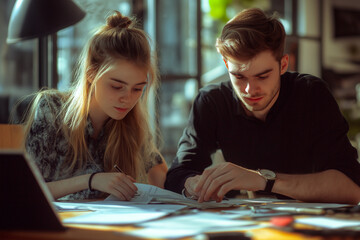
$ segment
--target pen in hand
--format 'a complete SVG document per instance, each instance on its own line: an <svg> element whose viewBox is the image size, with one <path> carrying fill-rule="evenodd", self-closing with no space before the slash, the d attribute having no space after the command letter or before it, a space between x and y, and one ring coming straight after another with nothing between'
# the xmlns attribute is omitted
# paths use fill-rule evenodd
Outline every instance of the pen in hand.
<svg viewBox="0 0 360 240"><path fill-rule="evenodd" d="M119 172L125 174L115 163L114 168Z"/></svg>
<svg viewBox="0 0 360 240"><path fill-rule="evenodd" d="M117 171L126 175L128 175L123 171L115 164L114 167ZM138 196L139 195L137 191L135 194L135 196Z"/></svg>

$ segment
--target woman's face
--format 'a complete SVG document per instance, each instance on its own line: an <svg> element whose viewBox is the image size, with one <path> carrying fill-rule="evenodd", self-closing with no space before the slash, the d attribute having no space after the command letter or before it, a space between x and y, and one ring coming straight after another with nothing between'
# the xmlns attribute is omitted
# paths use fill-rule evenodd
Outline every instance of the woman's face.
<svg viewBox="0 0 360 240"><path fill-rule="evenodd" d="M96 119L100 121L104 121L109 117L116 120L121 120L127 115L136 104L140 98L147 83L147 69L140 67L132 62L120 59L113 63L110 68L101 76L95 84L95 87L91 102L90 113L93 120Z"/></svg>

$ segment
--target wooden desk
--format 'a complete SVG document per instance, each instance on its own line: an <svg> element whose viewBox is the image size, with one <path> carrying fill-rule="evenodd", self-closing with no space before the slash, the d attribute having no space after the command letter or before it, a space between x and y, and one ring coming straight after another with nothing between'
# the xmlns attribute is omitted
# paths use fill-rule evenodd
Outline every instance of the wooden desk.
<svg viewBox="0 0 360 240"><path fill-rule="evenodd" d="M3 240L46 240L76 240L80 239L95 240L116 240L114 239L130 240L139 239L129 236L121 235L115 232L107 230L99 230L97 229L95 230L72 227L64 232L21 232L15 231L11 232L7 231L0 231L0 239Z"/></svg>
<svg viewBox="0 0 360 240"><path fill-rule="evenodd" d="M0 149L22 149L23 140L24 136L23 127L22 125L4 124L0 124L0 135L1 133L0 142Z"/></svg>
<svg viewBox="0 0 360 240"><path fill-rule="evenodd" d="M139 239L131 236L121 234L122 232L129 231L133 227L115 226L91 225L85 225L65 224L66 230L57 232L31 231L0 231L0 239L3 240L41 240L45 239L58 240L75 240L79 239L98 240L110 240L117 239L130 240ZM62 212L58 214L62 220L71 217L79 215L85 212Z"/></svg>
<svg viewBox="0 0 360 240"><path fill-rule="evenodd" d="M79 239L96 240L111 240L115 239L128 240L139 240L140 238L133 237L128 235L120 234L124 231L119 227L117 228L115 227L107 229L108 228L103 229L96 227L92 229L84 228L75 226L70 228L64 232L38 232L0 231L0 240L41 240L45 239L50 240L75 240ZM326 239L321 237L309 237L303 236L299 234L290 233L272 229L258 229L252 231L253 237L254 240L318 240ZM191 238L183 238L183 240L191 240ZM334 240L339 238L331 238ZM350 240L352 238L345 238Z"/></svg>
<svg viewBox="0 0 360 240"><path fill-rule="evenodd" d="M95 225L81 225L67 224L68 229L63 232L49 232L27 231L0 231L0 240L41 240L45 239L56 240L76 240L81 239L96 240L113 239L132 240L141 239L127 235L121 233L135 229L134 227L128 226L117 226ZM254 240L289 240L287 239L296 240L312 240L333 239L331 240L344 239L350 240L357 238L341 237L336 237L326 238L318 236L306 236L301 234L288 232L270 228L253 229L249 231L252 235ZM63 212L59 214L62 220L63 219L81 214L81 212ZM184 238L181 240L192 240L192 238Z"/></svg>

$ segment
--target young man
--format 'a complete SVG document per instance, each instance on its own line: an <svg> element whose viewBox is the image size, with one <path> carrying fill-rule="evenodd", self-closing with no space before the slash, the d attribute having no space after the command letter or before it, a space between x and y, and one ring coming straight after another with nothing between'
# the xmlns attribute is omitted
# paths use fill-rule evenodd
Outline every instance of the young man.
<svg viewBox="0 0 360 240"><path fill-rule="evenodd" d="M329 91L324 81L311 75L287 72L288 64L288 55L284 55L285 32L281 23L275 17L267 17L260 9L249 9L241 12L226 24L216 44L217 50L222 56L229 72L230 81L208 86L202 89L195 100L189 119L189 123L180 140L177 156L168 173L165 188L184 194L201 202L213 199L219 201L231 190L265 191L267 193L277 194L304 201L348 203L357 204L360 200L360 166L357 160L357 152L351 145L347 137L348 125L343 117L335 100ZM220 148L226 161L213 167L211 156Z"/></svg>

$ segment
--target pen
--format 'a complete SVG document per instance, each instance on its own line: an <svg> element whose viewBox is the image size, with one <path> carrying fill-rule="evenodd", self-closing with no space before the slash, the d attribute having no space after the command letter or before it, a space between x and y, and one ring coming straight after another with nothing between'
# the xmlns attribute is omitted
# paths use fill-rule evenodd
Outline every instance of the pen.
<svg viewBox="0 0 360 240"><path fill-rule="evenodd" d="M119 172L125 174L115 163L114 168Z"/></svg>
<svg viewBox="0 0 360 240"><path fill-rule="evenodd" d="M122 171L115 163L114 167L117 171L126 175L124 172L125 171ZM139 196L139 193L137 192L136 191L135 196Z"/></svg>
<svg viewBox="0 0 360 240"><path fill-rule="evenodd" d="M327 212L323 209L311 208L305 208L287 207L275 207L274 210L280 211L284 211L294 213L306 214L310 214L321 215L326 213Z"/></svg>

